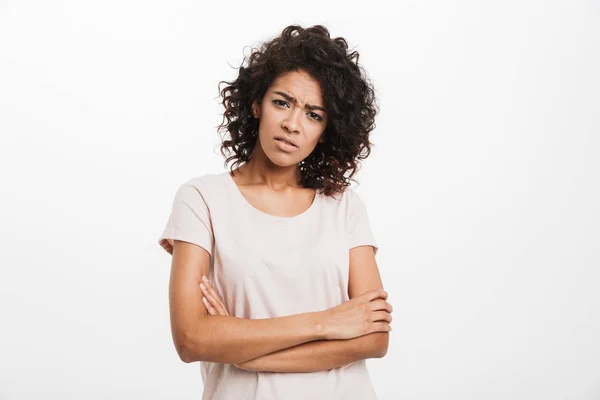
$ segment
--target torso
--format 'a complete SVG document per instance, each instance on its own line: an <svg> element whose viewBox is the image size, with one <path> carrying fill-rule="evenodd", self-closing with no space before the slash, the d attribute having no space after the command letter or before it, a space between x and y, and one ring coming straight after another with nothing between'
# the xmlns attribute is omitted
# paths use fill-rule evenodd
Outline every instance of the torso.
<svg viewBox="0 0 600 400"><path fill-rule="evenodd" d="M280 217L292 217L301 214L310 208L316 196L316 190L309 188L289 188L283 193L276 192L264 185L249 184L245 184L238 173L232 177L238 188L250 205L259 210L265 213Z"/></svg>
<svg viewBox="0 0 600 400"><path fill-rule="evenodd" d="M224 170L223 174L208 174L185 183L194 187L180 193L187 195L176 202L178 207L167 227L167 235L173 238L180 232L185 232L187 238L211 251L211 264L208 277L223 300L229 313L236 318L255 319L275 318L310 312L318 312L338 306L349 300L349 247L360 239L360 244L375 244L369 231L356 232L349 229L351 213L360 211L356 197L349 191L335 199L326 197L309 189L288 186L279 192L264 184L244 184ZM365 359L343 367L308 373L275 373L260 371L247 371L226 363L202 362L201 370L204 388L203 399L277 399L294 400L317 399L349 399L376 400L376 394L368 372ZM196 214L201 220L186 217ZM299 217L276 217L295 214Z"/></svg>

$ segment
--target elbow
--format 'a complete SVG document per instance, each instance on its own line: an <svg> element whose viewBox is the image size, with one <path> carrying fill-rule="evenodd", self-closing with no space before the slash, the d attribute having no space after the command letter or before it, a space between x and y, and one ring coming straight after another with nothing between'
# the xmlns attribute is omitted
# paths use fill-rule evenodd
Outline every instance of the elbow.
<svg viewBox="0 0 600 400"><path fill-rule="evenodd" d="M178 351L178 354L181 361L187 364L194 362L195 361L197 361L187 353L182 351Z"/></svg>
<svg viewBox="0 0 600 400"><path fill-rule="evenodd" d="M202 361L218 363L234 364L248 361L247 359L241 360L239 352L231 349L231 347L224 343L216 343L206 334L207 330L203 328L196 327L192 329L182 329L173 331L173 341L179 358L185 363L190 363L198 361Z"/></svg>
<svg viewBox="0 0 600 400"><path fill-rule="evenodd" d="M197 361L199 361L192 354L188 349L177 347L177 352L181 361L187 364Z"/></svg>
<svg viewBox="0 0 600 400"><path fill-rule="evenodd" d="M174 335L174 343L176 351L181 361L185 363L190 363L203 360L202 358L198 353L198 349L199 347L196 342L192 333L186 332L178 335Z"/></svg>
<svg viewBox="0 0 600 400"><path fill-rule="evenodd" d="M388 350L389 340L389 332L378 332L374 334L373 345L373 350L374 358L382 358L386 356Z"/></svg>

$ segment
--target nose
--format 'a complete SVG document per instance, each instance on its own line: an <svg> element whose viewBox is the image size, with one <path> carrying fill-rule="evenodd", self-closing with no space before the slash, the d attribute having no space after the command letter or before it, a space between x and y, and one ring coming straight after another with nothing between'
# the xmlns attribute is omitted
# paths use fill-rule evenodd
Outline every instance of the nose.
<svg viewBox="0 0 600 400"><path fill-rule="evenodd" d="M294 108L288 113L282 123L282 127L291 132L297 132L299 128L300 123L299 119L302 115L302 111L298 108Z"/></svg>

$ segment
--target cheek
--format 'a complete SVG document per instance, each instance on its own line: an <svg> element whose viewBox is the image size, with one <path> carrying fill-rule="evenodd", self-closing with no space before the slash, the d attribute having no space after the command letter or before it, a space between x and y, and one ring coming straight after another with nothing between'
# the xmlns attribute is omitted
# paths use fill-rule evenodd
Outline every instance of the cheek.
<svg viewBox="0 0 600 400"><path fill-rule="evenodd" d="M314 147L319 145L319 140L323 137L324 131L325 130L320 127L315 129L311 136L312 137L311 144Z"/></svg>

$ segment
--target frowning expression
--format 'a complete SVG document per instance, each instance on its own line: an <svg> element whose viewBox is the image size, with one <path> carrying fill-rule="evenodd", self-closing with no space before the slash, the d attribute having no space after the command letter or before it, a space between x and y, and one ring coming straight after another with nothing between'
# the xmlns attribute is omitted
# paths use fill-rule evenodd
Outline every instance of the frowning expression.
<svg viewBox="0 0 600 400"><path fill-rule="evenodd" d="M275 164L281 166L288 166L296 164L310 155L319 141L324 141L323 133L327 125L327 115L324 104L322 90L318 82L303 70L286 72L276 78L263 97L261 104L253 103L253 115L259 119L259 134L258 143L268 158Z"/></svg>

